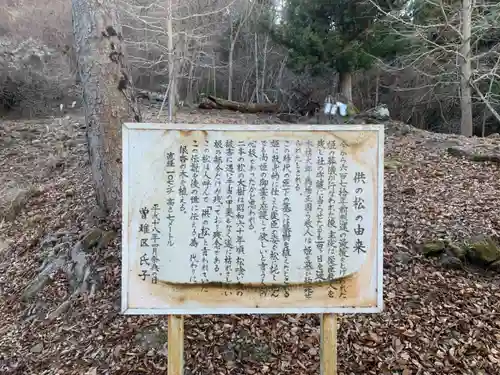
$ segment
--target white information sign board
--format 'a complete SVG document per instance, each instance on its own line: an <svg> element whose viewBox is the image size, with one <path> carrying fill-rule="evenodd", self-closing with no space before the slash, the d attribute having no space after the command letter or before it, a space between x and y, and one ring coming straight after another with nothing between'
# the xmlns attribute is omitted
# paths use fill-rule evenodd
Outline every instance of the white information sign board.
<svg viewBox="0 0 500 375"><path fill-rule="evenodd" d="M383 127L375 125L228 125L134 124L123 125L123 220L122 309L124 313L137 314L287 313L294 312L324 313L329 312L379 312L382 307L382 214L383 192Z"/></svg>

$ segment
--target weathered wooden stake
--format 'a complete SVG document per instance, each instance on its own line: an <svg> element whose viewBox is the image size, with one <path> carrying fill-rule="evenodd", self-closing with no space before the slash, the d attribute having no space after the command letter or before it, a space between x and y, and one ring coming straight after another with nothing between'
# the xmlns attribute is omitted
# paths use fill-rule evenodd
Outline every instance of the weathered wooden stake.
<svg viewBox="0 0 500 375"><path fill-rule="evenodd" d="M320 340L320 375L337 375L337 314L333 314L322 314L321 317Z"/></svg>
<svg viewBox="0 0 500 375"><path fill-rule="evenodd" d="M184 365L184 317L181 315L168 315L168 348L167 346L168 354L168 375L183 375Z"/></svg>

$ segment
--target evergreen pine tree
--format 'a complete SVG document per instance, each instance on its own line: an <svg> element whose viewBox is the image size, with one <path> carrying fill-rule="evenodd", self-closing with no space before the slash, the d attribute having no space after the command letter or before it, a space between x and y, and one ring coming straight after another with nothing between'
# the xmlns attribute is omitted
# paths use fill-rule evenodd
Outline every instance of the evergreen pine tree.
<svg viewBox="0 0 500 375"><path fill-rule="evenodd" d="M318 1L288 0L286 4L285 20L273 32L274 37L282 44L289 49L289 67L299 72L307 70L314 75L322 75L333 70L339 74L339 81L338 90L348 101L352 101L352 73L358 70L371 68L375 56L387 58L394 56L408 45L396 34L391 32L384 20L383 13L368 0L324 0ZM395 10L397 6L397 1L386 0L381 7L384 11Z"/></svg>

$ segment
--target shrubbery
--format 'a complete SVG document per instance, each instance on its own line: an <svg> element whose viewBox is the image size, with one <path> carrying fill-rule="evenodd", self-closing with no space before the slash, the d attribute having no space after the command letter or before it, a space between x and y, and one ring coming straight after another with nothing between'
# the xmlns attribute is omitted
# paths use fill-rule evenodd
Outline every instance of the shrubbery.
<svg viewBox="0 0 500 375"><path fill-rule="evenodd" d="M5 112L14 111L19 112L23 115L34 116L48 114L66 98L73 96L73 87L74 79L71 75L65 56L56 50L48 48L43 43L31 38L24 40L16 40L11 37L0 38L0 111Z"/></svg>

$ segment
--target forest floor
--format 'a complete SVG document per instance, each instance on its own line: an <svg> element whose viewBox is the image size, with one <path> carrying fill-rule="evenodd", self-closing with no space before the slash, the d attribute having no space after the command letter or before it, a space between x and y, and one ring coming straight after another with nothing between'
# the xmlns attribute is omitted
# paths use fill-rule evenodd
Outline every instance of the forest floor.
<svg viewBox="0 0 500 375"><path fill-rule="evenodd" d="M455 270L442 268L435 260L423 257L416 246L424 241L438 238L465 239L475 234L496 235L500 232L500 165L487 162L472 162L446 153L448 145L462 144L485 149L500 149L500 138L472 139L413 130L404 133L385 136L386 158L396 162L396 166L385 170L384 235L384 312L372 315L344 315L340 317L339 342L339 374L460 374L491 375L500 374L500 275L469 267ZM86 232L97 225L112 230L114 225L99 222L93 192L82 115L73 114L69 117L26 121L0 120L0 217L0 276L0 374L9 374L151 374L166 374L166 318L155 316L124 316L120 314L121 246L119 235L93 255L102 274L102 284L96 292L75 297L61 308L69 293L68 279L63 271L51 275L51 282L30 301L20 299L27 285L38 273L51 237L64 237L66 242L75 242ZM185 320L185 374L294 374L319 374L319 319L317 315L187 316ZM192 111L179 113L178 122L232 123L273 122L268 116L250 116L233 113Z"/></svg>

